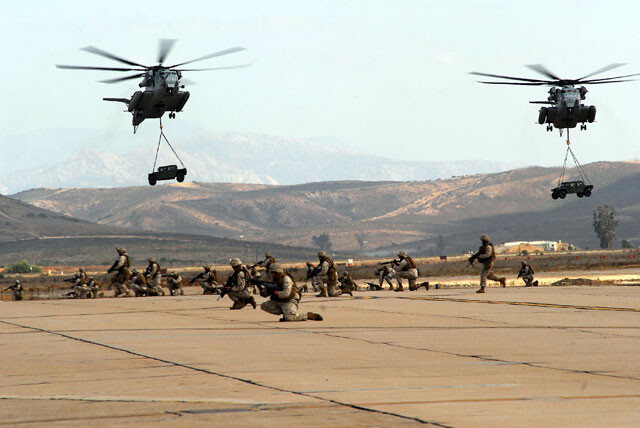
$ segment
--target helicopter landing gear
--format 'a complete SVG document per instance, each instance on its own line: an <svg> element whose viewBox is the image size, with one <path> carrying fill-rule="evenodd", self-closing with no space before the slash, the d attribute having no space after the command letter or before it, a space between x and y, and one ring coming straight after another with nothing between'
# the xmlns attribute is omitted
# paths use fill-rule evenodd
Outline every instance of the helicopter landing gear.
<svg viewBox="0 0 640 428"><path fill-rule="evenodd" d="M171 119L175 119L175 112L170 112L169 114L169 118Z"/></svg>
<svg viewBox="0 0 640 428"><path fill-rule="evenodd" d="M581 130L585 130L587 129L587 125L585 124L581 124L580 129Z"/></svg>
<svg viewBox="0 0 640 428"><path fill-rule="evenodd" d="M547 131L548 132L554 131L553 130L553 126L551 125L547 125L546 129Z"/></svg>

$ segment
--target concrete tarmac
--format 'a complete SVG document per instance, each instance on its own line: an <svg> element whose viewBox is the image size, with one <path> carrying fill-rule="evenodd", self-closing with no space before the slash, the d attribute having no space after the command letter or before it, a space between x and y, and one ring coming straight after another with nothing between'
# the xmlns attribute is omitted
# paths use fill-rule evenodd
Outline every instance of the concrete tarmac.
<svg viewBox="0 0 640 428"><path fill-rule="evenodd" d="M260 309L229 310L230 300L217 300L217 296L198 296L80 300L49 300L0 303L0 426L93 427L133 426L272 427L529 427L640 426L640 288L623 286L490 288L483 296L465 288L396 293L387 291L354 293L354 297L320 298L305 293L300 309L322 313L324 322L284 323Z"/></svg>

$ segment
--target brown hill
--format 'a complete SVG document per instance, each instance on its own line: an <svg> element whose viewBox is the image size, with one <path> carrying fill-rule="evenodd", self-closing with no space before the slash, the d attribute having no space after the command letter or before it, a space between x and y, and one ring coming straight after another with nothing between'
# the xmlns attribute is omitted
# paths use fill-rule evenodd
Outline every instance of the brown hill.
<svg viewBox="0 0 640 428"><path fill-rule="evenodd" d="M49 265L70 265L110 264L116 257L115 246L126 246L135 263L145 265L147 257L154 256L163 265L196 265L202 263L226 264L230 257L239 257L248 262L252 262L263 258L264 251L269 250L284 260L301 260L314 258L315 250L308 248L290 247L259 242L243 241L205 236L165 232L139 231L134 229L94 223L82 220L31 205L8 197L0 196L0 266L24 259L33 263Z"/></svg>
<svg viewBox="0 0 640 428"><path fill-rule="evenodd" d="M476 245L477 235L485 232L493 234L495 242L517 240L563 240L582 246L598 246L590 220L594 206L607 203L617 208L620 216L619 237L640 241L640 226L635 219L640 217L640 196L637 184L640 173L640 164L631 162L598 162L584 166L596 187L592 197L579 199L571 194L567 199L554 201L550 197L550 190L556 183L560 168L533 167L492 174L485 174L422 182L327 182L288 186L195 183L107 189L36 189L13 195L18 199L68 215L108 225L155 230L249 239L309 247L313 235L328 232L336 250L359 250L356 234L362 234L369 243L366 249L380 248L386 250L405 248L427 254L434 251L435 236L442 233L450 252L470 249ZM566 177L574 177L575 171L569 170Z"/></svg>

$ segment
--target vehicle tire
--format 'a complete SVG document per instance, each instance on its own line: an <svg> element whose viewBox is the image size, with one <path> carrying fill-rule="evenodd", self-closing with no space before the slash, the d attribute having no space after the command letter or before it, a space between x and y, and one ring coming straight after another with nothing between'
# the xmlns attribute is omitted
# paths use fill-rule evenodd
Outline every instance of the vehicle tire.
<svg viewBox="0 0 640 428"><path fill-rule="evenodd" d="M577 193L577 197L580 198L581 198L585 195L582 193Z"/></svg>
<svg viewBox="0 0 640 428"><path fill-rule="evenodd" d="M149 176L148 181L151 186L154 186L157 182L157 178L154 176Z"/></svg>
<svg viewBox="0 0 640 428"><path fill-rule="evenodd" d="M558 192L558 197L561 199L565 199L567 195L567 191L563 189Z"/></svg>
<svg viewBox="0 0 640 428"><path fill-rule="evenodd" d="M553 191L552 194L552 199L557 200L558 198L558 193L557 191Z"/></svg>
<svg viewBox="0 0 640 428"><path fill-rule="evenodd" d="M588 114L587 119L589 123L593 123L595 121L596 113L596 107L594 106L590 106L588 112Z"/></svg>
<svg viewBox="0 0 640 428"><path fill-rule="evenodd" d="M538 121L541 125L545 123L547 119L548 113L548 108L544 107L541 107L539 111L539 116Z"/></svg>
<svg viewBox="0 0 640 428"><path fill-rule="evenodd" d="M177 173L176 180L179 182L183 182L185 177L184 174L180 174L182 173L178 174Z"/></svg>
<svg viewBox="0 0 640 428"><path fill-rule="evenodd" d="M589 197L591 196L592 192L592 190L590 189L586 189L584 192L584 196Z"/></svg>

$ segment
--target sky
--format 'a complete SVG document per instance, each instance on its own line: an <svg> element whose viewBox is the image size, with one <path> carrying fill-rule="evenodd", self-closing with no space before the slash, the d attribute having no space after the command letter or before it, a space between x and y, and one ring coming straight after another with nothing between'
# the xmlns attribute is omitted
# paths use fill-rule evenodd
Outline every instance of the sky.
<svg viewBox="0 0 640 428"><path fill-rule="evenodd" d="M475 71L534 78L541 77L524 65L542 63L561 77L576 78L616 61L629 64L601 77L640 72L640 32L636 31L640 4L632 1L485 1L373 0L349 1L316 0L116 1L32 1L4 2L0 23L3 38L0 116L0 168L4 174L64 159L86 148L122 154L148 144L152 152L158 137L158 121L146 121L133 136L130 115L123 112L123 104L102 101L102 97L129 97L138 87L135 80L109 85L96 81L126 75L118 72L60 70L54 64L120 66L117 62L79 50L88 44L143 64L155 64L159 38L179 39L166 62L177 63L234 46L246 47L245 51L203 61L193 66L212 67L252 63L245 69L183 73L198 84L187 87L192 96L177 120L164 119L166 133L174 143L207 132L247 132L331 142L367 153L402 160L439 161L482 159L545 166L561 165L565 152L564 139L537 124L538 107L527 102L546 99L547 88L482 85L468 72ZM591 86L585 103L598 107L597 121L586 130L572 132L572 148L581 162L640 159L638 128L640 81L629 83Z"/></svg>

